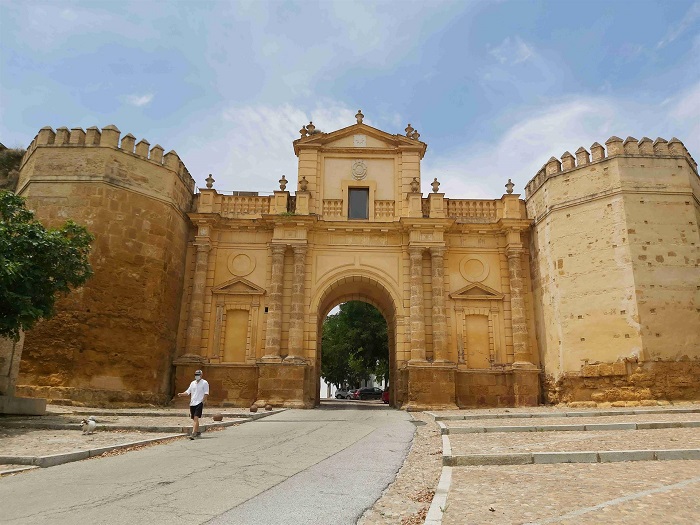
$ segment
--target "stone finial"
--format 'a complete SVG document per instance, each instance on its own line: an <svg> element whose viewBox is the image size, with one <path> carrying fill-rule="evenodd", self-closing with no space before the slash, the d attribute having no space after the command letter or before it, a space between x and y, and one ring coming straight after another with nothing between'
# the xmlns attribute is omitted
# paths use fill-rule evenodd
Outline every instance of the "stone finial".
<svg viewBox="0 0 700 525"><path fill-rule="evenodd" d="M307 191L308 186L308 182L305 176L304 175L300 181L299 180L299 185L300 191L304 192Z"/></svg>
<svg viewBox="0 0 700 525"><path fill-rule="evenodd" d="M163 158L164 148L158 144L157 144L151 148L150 155L150 160L159 164L162 164Z"/></svg>
<svg viewBox="0 0 700 525"><path fill-rule="evenodd" d="M147 159L149 150L150 144L147 140L143 139L136 144L135 150L137 155L143 158Z"/></svg>
<svg viewBox="0 0 700 525"><path fill-rule="evenodd" d="M594 142L591 146L590 151L591 149L592 161L595 162L601 160L605 158L605 151L604 147L597 142Z"/></svg>
<svg viewBox="0 0 700 525"><path fill-rule="evenodd" d="M87 127L86 134L86 145L96 146L100 144L101 133L99 129L95 126Z"/></svg>
<svg viewBox="0 0 700 525"><path fill-rule="evenodd" d="M638 140L632 136L628 136L623 143L623 149L626 154L639 154Z"/></svg>
<svg viewBox="0 0 700 525"><path fill-rule="evenodd" d="M70 144L77 145L85 145L85 139L86 135L82 128L78 127L79 128L72 128L70 134Z"/></svg>
<svg viewBox="0 0 700 525"><path fill-rule="evenodd" d="M640 154L645 155L654 155L653 145L651 139L647 137L643 137L638 144Z"/></svg>
<svg viewBox="0 0 700 525"><path fill-rule="evenodd" d="M581 147L575 151L576 159L576 163L579 167L586 165L590 163L590 159L589 152L585 148Z"/></svg>
<svg viewBox="0 0 700 525"><path fill-rule="evenodd" d="M566 151L561 157L562 165L562 170L568 170L576 168L575 158L570 152Z"/></svg>
<svg viewBox="0 0 700 525"><path fill-rule="evenodd" d="M133 153L136 139L137 138L130 133L126 134L128 135L123 136L121 140L121 144L120 148L126 152Z"/></svg>
<svg viewBox="0 0 700 525"><path fill-rule="evenodd" d="M405 129L406 135L406 137L411 138L412 138L412 134L413 134L415 130L411 125L410 122Z"/></svg>
<svg viewBox="0 0 700 525"><path fill-rule="evenodd" d="M281 191L285 191L286 190L287 182L288 182L284 174L281 179L277 182L279 182L280 189Z"/></svg>
<svg viewBox="0 0 700 525"><path fill-rule="evenodd" d="M60 145L68 144L70 139L70 130L66 127L60 127L56 129L56 133L55 144Z"/></svg>
<svg viewBox="0 0 700 525"><path fill-rule="evenodd" d="M306 137L308 134L306 127L307 126L302 126L302 127L299 131L300 134L302 138Z"/></svg>
<svg viewBox="0 0 700 525"><path fill-rule="evenodd" d="M612 136L605 142L607 149L608 157L623 154L624 152L623 144L623 140L616 136Z"/></svg>
<svg viewBox="0 0 700 525"><path fill-rule="evenodd" d="M410 183L411 192L414 193L418 193L420 188L420 184L416 177L414 177Z"/></svg>
<svg viewBox="0 0 700 525"><path fill-rule="evenodd" d="M434 178L434 180L431 184L432 189L434 193L438 193L440 184L437 179L438 178Z"/></svg>
<svg viewBox="0 0 700 525"><path fill-rule="evenodd" d="M355 116L358 124L362 124L364 116L361 110L358 110L358 112Z"/></svg>
<svg viewBox="0 0 700 525"><path fill-rule="evenodd" d="M213 179L211 172L205 180L207 189L211 189L213 188L213 184L215 181L214 177Z"/></svg>
<svg viewBox="0 0 700 525"><path fill-rule="evenodd" d="M103 127L101 135L101 146L111 147L118 148L120 135L120 130L116 126L112 125L107 126Z"/></svg>
<svg viewBox="0 0 700 525"><path fill-rule="evenodd" d="M507 183L505 185L507 194L512 194L513 192L514 184L513 184L511 179L509 178Z"/></svg>
<svg viewBox="0 0 700 525"><path fill-rule="evenodd" d="M163 158L165 166L175 171L179 171L180 165L180 159L177 153L173 150L172 150L165 154Z"/></svg>
<svg viewBox="0 0 700 525"><path fill-rule="evenodd" d="M313 134L316 128L312 121L310 121L310 122L306 127L306 129L309 135Z"/></svg>
<svg viewBox="0 0 700 525"><path fill-rule="evenodd" d="M44 145L53 144L55 140L55 133L50 126L44 126L39 132L37 136L37 145Z"/></svg>
<svg viewBox="0 0 700 525"><path fill-rule="evenodd" d="M545 171L547 175L557 173L561 171L561 164L559 160L552 156L545 165Z"/></svg>
<svg viewBox="0 0 700 525"><path fill-rule="evenodd" d="M411 136L410 138L417 141L420 137L420 133L419 135L418 131L414 131Z"/></svg>

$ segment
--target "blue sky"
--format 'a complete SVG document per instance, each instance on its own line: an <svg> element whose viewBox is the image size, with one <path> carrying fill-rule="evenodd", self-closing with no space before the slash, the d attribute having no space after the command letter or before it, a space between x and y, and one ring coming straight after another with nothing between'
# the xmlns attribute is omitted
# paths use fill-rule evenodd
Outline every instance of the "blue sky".
<svg viewBox="0 0 700 525"><path fill-rule="evenodd" d="M200 186L211 172L220 191L241 190L274 191L281 175L296 177L296 161L291 144L301 126L311 120L324 132L354 124L354 113L361 108L369 124L391 133L402 133L409 121L429 146L423 165L423 192L435 176L449 198L499 198L507 178L513 178L517 193L549 157L618 136L680 138L700 161L700 1L512 1L250 2L63 1L0 0L0 141L7 146L26 146L42 126L88 127L115 124L121 131L177 151Z"/></svg>

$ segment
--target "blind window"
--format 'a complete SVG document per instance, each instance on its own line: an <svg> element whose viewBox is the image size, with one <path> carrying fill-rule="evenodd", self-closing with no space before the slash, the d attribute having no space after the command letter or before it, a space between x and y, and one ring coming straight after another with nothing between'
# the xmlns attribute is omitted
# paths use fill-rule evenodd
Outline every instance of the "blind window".
<svg viewBox="0 0 700 525"><path fill-rule="evenodd" d="M349 188L348 219L369 219L369 188Z"/></svg>

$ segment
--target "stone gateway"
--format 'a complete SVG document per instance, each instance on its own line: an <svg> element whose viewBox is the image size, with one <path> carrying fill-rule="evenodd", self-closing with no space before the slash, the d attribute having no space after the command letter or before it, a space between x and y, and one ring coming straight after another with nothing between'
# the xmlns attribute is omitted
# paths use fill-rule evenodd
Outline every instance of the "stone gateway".
<svg viewBox="0 0 700 525"><path fill-rule="evenodd" d="M446 198L436 178L428 195L421 194L421 163L428 147L410 124L403 134L390 134L366 125L360 111L355 124L326 134L308 124L292 144L299 161L297 181L280 180L280 190L265 196L252 192L218 193L211 175L199 190L178 155L110 127L41 129L23 158L16 191L48 226L71 217L96 235L91 259L95 278L60 302L58 315L26 334L16 392L22 395L94 404L165 403L187 386L195 369L202 369L211 386L210 404L247 407L251 404L311 408L319 404L322 321L334 306L353 299L376 305L388 323L391 405L408 409L535 405L540 402L602 401L651 403L700 397L700 284L699 251L700 185L696 163L679 140L615 138L550 159L527 185L523 201L508 180L506 194L491 200Z"/></svg>

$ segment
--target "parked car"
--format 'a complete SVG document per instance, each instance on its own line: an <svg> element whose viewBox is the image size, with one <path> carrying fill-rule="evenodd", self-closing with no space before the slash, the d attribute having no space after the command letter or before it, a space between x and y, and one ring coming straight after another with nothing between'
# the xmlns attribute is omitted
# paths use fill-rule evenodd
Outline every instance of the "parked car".
<svg viewBox="0 0 700 525"><path fill-rule="evenodd" d="M350 398L350 392L351 390L346 388L342 388L338 390L337 390L335 394L336 399L346 399Z"/></svg>
<svg viewBox="0 0 700 525"><path fill-rule="evenodd" d="M389 402L389 389L387 388L383 391L382 395L382 399L383 403L388 404Z"/></svg>
<svg viewBox="0 0 700 525"><path fill-rule="evenodd" d="M359 394L359 390L361 389L354 389L349 391L349 394L347 399L351 399L356 400L360 399Z"/></svg>
<svg viewBox="0 0 700 525"><path fill-rule="evenodd" d="M383 392L381 388L375 387L366 387L359 390L358 396L360 400L375 399L381 399Z"/></svg>

